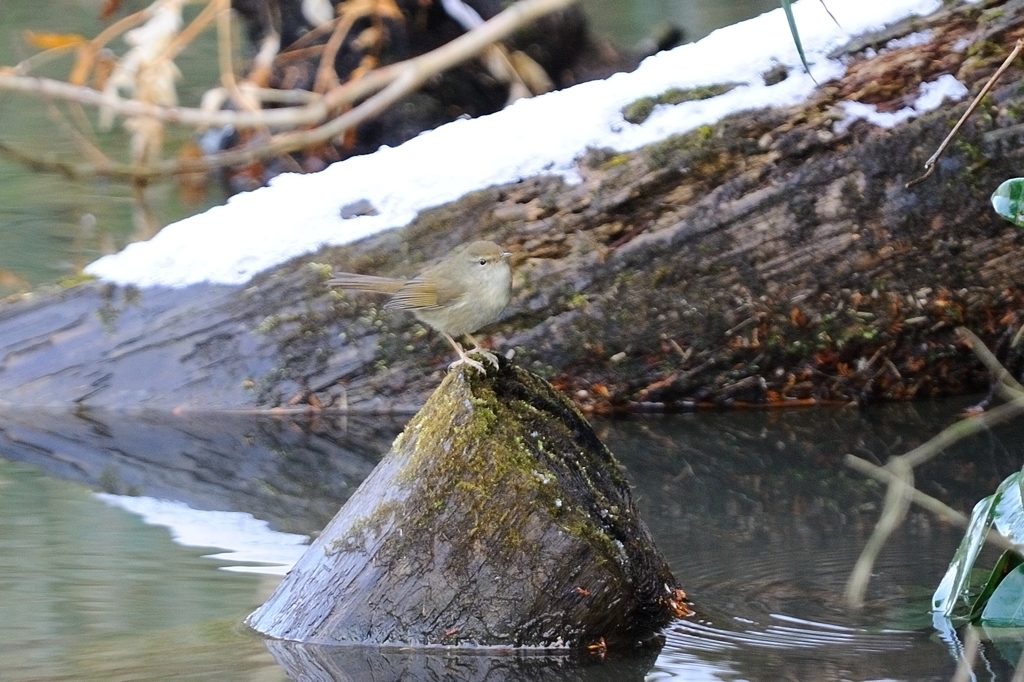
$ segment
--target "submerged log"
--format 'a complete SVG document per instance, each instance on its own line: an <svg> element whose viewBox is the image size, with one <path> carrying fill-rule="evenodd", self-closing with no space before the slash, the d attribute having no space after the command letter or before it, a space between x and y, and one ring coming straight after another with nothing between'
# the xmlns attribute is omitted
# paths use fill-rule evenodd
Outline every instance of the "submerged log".
<svg viewBox="0 0 1024 682"><path fill-rule="evenodd" d="M391 451L318 537L265 604L246 619L251 628L271 637L317 644L364 643L383 644L544 647L631 646L649 639L675 616L686 614L685 597L633 505L629 485L615 460L574 406L537 376L503 361L501 370L484 377L462 370L450 374L394 443Z"/></svg>

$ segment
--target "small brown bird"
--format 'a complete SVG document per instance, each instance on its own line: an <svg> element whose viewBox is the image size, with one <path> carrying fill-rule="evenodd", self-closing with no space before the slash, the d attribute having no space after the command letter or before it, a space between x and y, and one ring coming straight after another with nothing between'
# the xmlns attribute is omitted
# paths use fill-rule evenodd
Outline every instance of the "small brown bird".
<svg viewBox="0 0 1024 682"><path fill-rule="evenodd" d="M383 308L411 311L423 322L442 333L459 355L459 359L450 365L449 369L465 363L485 374L483 363L468 357L474 353L497 368L499 362L493 354L481 348L471 334L496 320L511 299L511 269L508 260L511 255L494 242L476 241L460 246L444 259L410 280L405 280L350 273L336 273L326 284L344 289L374 292L393 295ZM474 345L466 351L454 338L467 336Z"/></svg>

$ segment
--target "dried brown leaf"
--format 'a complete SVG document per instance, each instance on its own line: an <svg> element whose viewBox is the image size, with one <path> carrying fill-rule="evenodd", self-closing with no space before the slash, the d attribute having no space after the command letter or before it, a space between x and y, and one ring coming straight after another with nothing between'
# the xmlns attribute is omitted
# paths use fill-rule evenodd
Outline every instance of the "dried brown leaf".
<svg viewBox="0 0 1024 682"><path fill-rule="evenodd" d="M23 37L26 43L31 46L41 50L60 49L64 49L77 46L85 43L86 39L81 34L38 33L28 30L23 31Z"/></svg>

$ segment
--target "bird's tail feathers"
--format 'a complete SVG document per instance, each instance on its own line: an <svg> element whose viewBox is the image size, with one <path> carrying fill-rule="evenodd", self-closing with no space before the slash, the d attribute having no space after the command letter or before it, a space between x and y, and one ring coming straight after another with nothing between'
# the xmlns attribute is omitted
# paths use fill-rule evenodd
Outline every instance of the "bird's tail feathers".
<svg viewBox="0 0 1024 682"><path fill-rule="evenodd" d="M367 291L385 294L393 294L400 290L405 284L405 280L351 273L333 273L332 278L326 282L327 285L348 290Z"/></svg>

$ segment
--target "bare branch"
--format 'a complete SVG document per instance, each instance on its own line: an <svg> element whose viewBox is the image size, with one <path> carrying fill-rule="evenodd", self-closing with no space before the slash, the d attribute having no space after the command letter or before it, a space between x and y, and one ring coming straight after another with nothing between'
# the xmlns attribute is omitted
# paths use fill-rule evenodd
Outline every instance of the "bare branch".
<svg viewBox="0 0 1024 682"><path fill-rule="evenodd" d="M991 373L997 386L997 390L1004 399L1011 400L1024 394L1024 387L1002 366L991 352L975 334L966 328L961 327L956 330L958 336L969 343L973 351Z"/></svg>
<svg viewBox="0 0 1024 682"><path fill-rule="evenodd" d="M148 13L145 9L127 16L110 25L92 40L88 44L85 48L79 51L78 57L69 80L71 84L78 85L84 84L88 80L89 74L93 68L96 56L107 43L115 37L131 29L145 21Z"/></svg>
<svg viewBox="0 0 1024 682"><path fill-rule="evenodd" d="M913 495L913 502L950 522L955 525L966 528L969 520L965 515L938 500L914 488ZM887 485L897 481L896 475L886 467L875 465L862 458L847 453L844 457L844 463L848 466L867 476Z"/></svg>
<svg viewBox="0 0 1024 682"><path fill-rule="evenodd" d="M99 165L109 163L109 158L94 144L89 140L65 118L56 105L52 102L47 104L47 109L54 123L59 127L68 135L86 157L92 159L92 163Z"/></svg>
<svg viewBox="0 0 1024 682"><path fill-rule="evenodd" d="M912 492L912 499L913 503L958 527L966 528L969 522L969 517L950 507L939 500L920 491L915 488ZM898 479L888 468L878 466L848 453L844 458L845 464L861 473L887 485L891 484ZM1018 549L1015 545L998 532L993 530L987 535L987 541L1001 549Z"/></svg>
<svg viewBox="0 0 1024 682"><path fill-rule="evenodd" d="M962 126L978 107L984 97L991 89L1005 71L1024 48L1024 39L1018 39L1014 48L998 69L989 79L961 117L939 146L935 153L924 163L925 173L917 178L906 183L904 189L908 189L924 181L934 173L936 162L945 151L957 134Z"/></svg>
<svg viewBox="0 0 1024 682"><path fill-rule="evenodd" d="M168 44L160 55L161 59L172 60L216 19L218 15L230 11L230 0L210 0L203 9L187 27L175 36L173 40Z"/></svg>
<svg viewBox="0 0 1024 682"><path fill-rule="evenodd" d="M980 415L961 420L950 426L925 443L899 457L907 462L910 466L915 467L928 461L955 443L969 436L989 429L995 425L1024 413L1024 395L987 411Z"/></svg>
<svg viewBox="0 0 1024 682"><path fill-rule="evenodd" d="M196 108L165 106L124 99L89 88L49 79L0 72L0 90L30 93L47 98L73 101L109 110L124 117L149 117L162 122L196 127L231 126L237 129L262 128L291 131L277 134L259 147L228 151L197 160L163 160L143 165L78 163L38 157L0 141L0 150L16 160L35 168L58 172L76 178L96 175L133 180L204 171L227 166L248 164L270 157L292 152L327 141L375 116L419 87L431 77L478 55L489 46L542 16L573 4L577 0L523 0L514 4L479 27L426 54L372 71L359 80L338 86L308 104L294 107L255 111L204 111ZM357 106L332 119L331 115L368 97ZM295 130L306 126L317 126L308 130Z"/></svg>
<svg viewBox="0 0 1024 682"><path fill-rule="evenodd" d="M863 607L864 597L876 559L887 540L903 521L909 508L913 495L913 469L906 460L896 457L886 465L892 476L888 489L882 514L855 565L848 580L845 592L846 601L850 607L858 609Z"/></svg>

